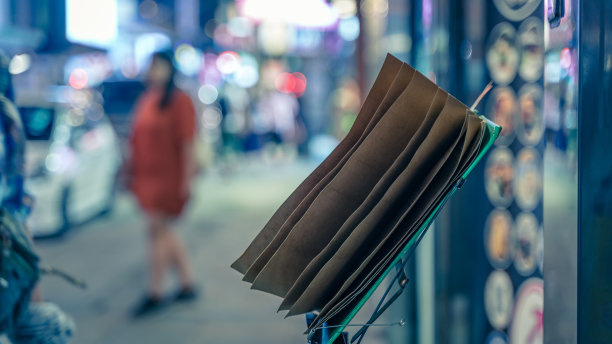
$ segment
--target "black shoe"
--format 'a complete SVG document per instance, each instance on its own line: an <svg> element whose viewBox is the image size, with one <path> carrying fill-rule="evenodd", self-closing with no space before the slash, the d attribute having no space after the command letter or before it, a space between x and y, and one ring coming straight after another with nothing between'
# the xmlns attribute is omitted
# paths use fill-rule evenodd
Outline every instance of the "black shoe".
<svg viewBox="0 0 612 344"><path fill-rule="evenodd" d="M174 301L181 302L186 302L195 300L197 297L197 293L194 287L187 287L187 288L183 288L175 295L174 300Z"/></svg>
<svg viewBox="0 0 612 344"><path fill-rule="evenodd" d="M158 297L147 296L132 310L132 316L137 318L151 314L157 311L163 307L164 303L162 299Z"/></svg>

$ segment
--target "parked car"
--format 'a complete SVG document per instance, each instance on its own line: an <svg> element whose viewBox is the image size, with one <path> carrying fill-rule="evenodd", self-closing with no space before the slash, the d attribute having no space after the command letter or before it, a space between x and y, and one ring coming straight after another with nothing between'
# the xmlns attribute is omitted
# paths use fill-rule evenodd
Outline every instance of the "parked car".
<svg viewBox="0 0 612 344"><path fill-rule="evenodd" d="M113 128L99 103L86 97L75 104L65 105L20 107L20 113L22 117L27 138L26 151L26 188L35 198L33 209L28 219L28 226L35 237L55 236L63 233L72 227L83 223L111 210L114 202L117 175L121 162L118 140Z"/></svg>

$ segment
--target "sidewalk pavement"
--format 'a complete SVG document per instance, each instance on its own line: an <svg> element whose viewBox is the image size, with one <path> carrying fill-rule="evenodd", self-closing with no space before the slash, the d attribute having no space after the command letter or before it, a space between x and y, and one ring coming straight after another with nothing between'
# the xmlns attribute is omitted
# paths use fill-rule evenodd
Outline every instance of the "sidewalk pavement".
<svg viewBox="0 0 612 344"><path fill-rule="evenodd" d="M305 343L305 321L303 315L284 319L284 314L275 313L281 299L261 292L250 290L247 284L241 281L241 275L228 266L238 257L280 204L314 167L313 163L297 162L284 165L259 165L238 170L234 175L225 177L212 172L205 175L198 181L194 198L185 215L178 225L188 244L197 273L200 298L192 304L174 305L150 317L136 320L130 318L129 311L144 294L146 282L146 235L142 217L130 196L121 195L113 212L110 216L73 230L63 239L36 242L38 250L45 263L60 268L88 282L88 290L79 290L52 276L44 277L42 284L46 298L57 303L74 317L78 327L74 343L98 344L129 343L173 343L274 344ZM176 286L169 282L168 291L174 290Z"/></svg>

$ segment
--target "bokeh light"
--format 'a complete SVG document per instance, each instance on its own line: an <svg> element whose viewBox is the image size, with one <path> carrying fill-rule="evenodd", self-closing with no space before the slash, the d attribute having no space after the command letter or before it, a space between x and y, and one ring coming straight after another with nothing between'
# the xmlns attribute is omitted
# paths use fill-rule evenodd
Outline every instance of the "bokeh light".
<svg viewBox="0 0 612 344"><path fill-rule="evenodd" d="M295 84L292 91L294 93L299 97L300 96L305 92L306 88L307 81L305 75L299 72L294 72L292 74L295 80Z"/></svg>
<svg viewBox="0 0 612 344"><path fill-rule="evenodd" d="M217 57L216 61L216 65L219 70L224 74L231 74L235 72L240 66L240 56L235 52L231 51L227 51L222 53Z"/></svg>
<svg viewBox="0 0 612 344"><path fill-rule="evenodd" d="M46 157L45 162L45 166L48 171L52 172L56 172L60 170L62 163L61 157L57 154L55 153L51 153Z"/></svg>
<svg viewBox="0 0 612 344"><path fill-rule="evenodd" d="M330 135L325 134L321 134L313 137L309 142L309 151L314 159L318 161L323 161L333 150L338 144L338 140L334 137Z"/></svg>
<svg viewBox="0 0 612 344"><path fill-rule="evenodd" d="M175 50L175 57L178 69L186 75L191 76L195 75L200 70L202 63L202 53L191 45L187 43L179 44Z"/></svg>
<svg viewBox="0 0 612 344"><path fill-rule="evenodd" d="M253 66L249 65L241 65L235 74L234 78L237 85L246 88L252 87L257 84L259 78L259 74L257 68Z"/></svg>
<svg viewBox="0 0 612 344"><path fill-rule="evenodd" d="M290 73L284 72L280 74L276 78L275 82L275 86L278 91L285 93L290 93L295 85L295 79Z"/></svg>
<svg viewBox="0 0 612 344"><path fill-rule="evenodd" d="M214 38L215 29L216 29L219 24L221 24L222 23L218 20L213 18L207 21L204 27L204 34L210 38Z"/></svg>
<svg viewBox="0 0 612 344"><path fill-rule="evenodd" d="M344 40L349 41L353 41L357 39L360 33L360 24L358 18L354 16L352 16L341 20L338 27L338 33Z"/></svg>
<svg viewBox="0 0 612 344"><path fill-rule="evenodd" d="M233 37L229 31L227 25L225 24L220 24L215 27L213 35L213 38L216 44L223 47L228 47L232 46L233 41Z"/></svg>
<svg viewBox="0 0 612 344"><path fill-rule="evenodd" d="M258 32L258 40L259 46L262 50L270 55L282 55L288 50L290 50L294 43L294 29L289 27L285 23L279 22L264 22L259 27Z"/></svg>
<svg viewBox="0 0 612 344"><path fill-rule="evenodd" d="M66 120L69 125L75 127L82 125L84 122L84 111L81 109L77 108L73 108L68 111Z"/></svg>
<svg viewBox="0 0 612 344"><path fill-rule="evenodd" d="M307 83L306 77L301 73L297 72L291 73L283 72L278 75L275 82L275 86L278 91L284 93L292 93L299 97L305 92Z"/></svg>
<svg viewBox="0 0 612 344"><path fill-rule="evenodd" d="M209 106L203 111L202 115L202 119L201 119L203 127L209 130L213 130L218 128L222 121L222 116L221 112L218 107L214 106Z"/></svg>
<svg viewBox="0 0 612 344"><path fill-rule="evenodd" d="M232 76L231 81L237 85L244 88L249 88L255 86L259 80L259 65L256 59L251 55L246 53L240 54L240 66Z"/></svg>
<svg viewBox="0 0 612 344"><path fill-rule="evenodd" d="M571 66L572 60L571 52L569 48L565 47L567 48L562 49L560 55L560 64L563 68L567 69Z"/></svg>
<svg viewBox="0 0 612 344"><path fill-rule="evenodd" d="M88 83L88 75L86 71L84 69L80 68L75 68L71 73L69 77L69 85L75 89L82 89L86 87Z"/></svg>
<svg viewBox="0 0 612 344"><path fill-rule="evenodd" d="M18 54L13 57L10 62L9 67L9 72L14 75L20 74L26 71L30 68L31 64L31 58L29 54L23 53L25 54Z"/></svg>
<svg viewBox="0 0 612 344"><path fill-rule="evenodd" d="M201 84L209 84L213 85L217 87L222 84L224 80L224 76L219 70L216 65L217 55L210 53L206 53L204 57L204 62L199 74L198 79Z"/></svg>
<svg viewBox="0 0 612 344"><path fill-rule="evenodd" d="M219 94L217 89L215 86L206 84L200 87L198 91L198 97L202 103L206 104L210 104L214 103L217 99Z"/></svg>

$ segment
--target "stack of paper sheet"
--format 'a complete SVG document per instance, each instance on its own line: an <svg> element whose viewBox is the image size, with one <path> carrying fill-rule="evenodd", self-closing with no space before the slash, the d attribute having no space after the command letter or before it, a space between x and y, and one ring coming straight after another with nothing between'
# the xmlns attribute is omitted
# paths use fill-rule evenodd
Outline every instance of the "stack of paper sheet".
<svg viewBox="0 0 612 344"><path fill-rule="evenodd" d="M244 280L252 283L252 288L268 292L284 298L280 308L292 315L318 310L320 314L311 327L344 316L378 279L478 156L490 135L484 119L408 65L388 55L378 76L360 111L353 127L332 153L306 178L276 212L240 258L231 267L244 274Z"/></svg>

